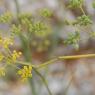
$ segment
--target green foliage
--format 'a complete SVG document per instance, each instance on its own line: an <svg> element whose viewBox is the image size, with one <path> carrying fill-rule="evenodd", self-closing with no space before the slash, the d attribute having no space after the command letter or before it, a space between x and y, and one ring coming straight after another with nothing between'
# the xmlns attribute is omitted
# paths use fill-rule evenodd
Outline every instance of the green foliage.
<svg viewBox="0 0 95 95"><path fill-rule="evenodd" d="M86 26L92 24L92 22L90 18L88 17L90 16L83 15L81 16L79 16L76 21L75 23L80 25L81 26Z"/></svg>
<svg viewBox="0 0 95 95"><path fill-rule="evenodd" d="M21 25L17 25L13 24L11 28L11 34L14 36L21 32Z"/></svg>
<svg viewBox="0 0 95 95"><path fill-rule="evenodd" d="M92 7L95 8L95 1L92 3Z"/></svg>
<svg viewBox="0 0 95 95"><path fill-rule="evenodd" d="M57 60L62 59L60 58L67 59L72 58L76 58L75 56L61 57L56 58L49 61L41 65L36 66L31 64L31 51L31 47L33 47L37 49L37 51L43 51L47 49L52 44L50 39L49 38L52 33L51 25L47 22L44 20L49 18L53 15L51 11L47 9L44 9L40 11L40 15L39 13L37 17L34 17L33 18L32 14L28 13L19 14L16 16L18 16L16 20L18 21L14 23L16 24L10 23L10 29L12 36L13 37L7 38L8 37L4 38L3 36L0 36L0 48L4 50L4 52L0 52L0 60L1 64L3 62L6 64L4 65L6 68L6 65L11 65L17 68L17 73L23 81L24 80L28 80L26 79L32 77L32 76L31 70L32 72L32 66L34 69L38 69L38 67L42 67L52 63ZM79 16L74 20L73 21L65 20L65 23L63 24L69 25L75 28L76 31L73 34L71 30L67 37L63 42L66 45L71 45L76 49L78 50L79 48L80 34L79 30L80 31L81 31L78 26L84 26L82 27L88 26L93 24L92 21L88 15L86 15L82 7L83 3L83 0L70 0L69 7L74 8L80 8L83 14L80 16ZM20 51L12 50L10 48L14 43L14 38L17 34L19 38L20 38L23 50L23 52L21 53ZM11 22L14 18L10 13L6 12L0 16L0 23L7 23ZM30 62L29 64L23 61L19 61L19 59L22 55L23 54L24 57L25 55L26 61ZM4 76L5 75L4 71L5 70L1 68L0 75ZM95 55L85 55L83 56L78 56L78 58L87 56L85 57L95 56ZM91 36L95 37L95 33L94 32L90 32ZM23 66L23 68L18 67L17 63ZM37 38L37 40L33 39L36 38ZM38 17L39 15L39 18L36 18ZM94 7L94 2L93 5ZM78 29L79 31L77 31Z"/></svg>
<svg viewBox="0 0 95 95"><path fill-rule="evenodd" d="M73 45L75 49L79 49L79 47L78 43L80 39L80 34L77 30L75 33L69 33L67 39L64 40L64 44L67 45Z"/></svg>
<svg viewBox="0 0 95 95"><path fill-rule="evenodd" d="M81 5L82 7L83 1L84 0L69 0L70 2L69 7L72 8L79 8Z"/></svg>
<svg viewBox="0 0 95 95"><path fill-rule="evenodd" d="M33 27L34 31L34 34L39 37L45 37L51 33L49 26L48 26L44 24L46 23L40 22L39 21L35 23Z"/></svg>
<svg viewBox="0 0 95 95"><path fill-rule="evenodd" d="M52 16L52 12L48 9L42 9L40 12L41 16L46 17L51 17Z"/></svg>
<svg viewBox="0 0 95 95"><path fill-rule="evenodd" d="M95 32L93 30L91 33L90 31L90 36L91 38L95 38Z"/></svg>
<svg viewBox="0 0 95 95"><path fill-rule="evenodd" d="M49 93L49 95L53 95L52 94L49 89L46 81L43 76L39 73L39 69L43 69L41 68L44 67L55 62L56 61L64 59L64 60L71 59L81 58L88 57L95 57L95 54L89 54L70 56L60 56L56 58L49 60L44 63L35 65L32 64L32 53L34 52L33 48L34 49L38 50L36 52L44 53L52 44L51 39L54 40L53 38L56 35L52 35L52 29L50 23L49 23L51 16L52 18L54 17L52 11L46 8L41 10L39 14L36 14L38 15L34 17L32 14L28 13L19 13L20 12L18 6L19 8L19 4L17 4L17 0L15 0L15 1L17 8L17 14L17 18L14 18L13 15L7 12L1 15L0 18L0 23L6 23L10 24L9 27L10 27L11 37L2 37L4 36L0 35L0 49L4 51L0 51L0 61L1 65L0 70L0 76L5 76L7 71L7 66L13 67L16 68L15 74L23 81L25 81L29 78L31 79L33 71L41 78L47 89ZM81 38L80 36L81 28L80 30L81 26L83 28L89 26L93 24L92 21L88 15L86 15L86 14L82 7L83 5L84 0L69 0L69 7L72 8L78 8L83 14L71 21L70 20L66 20L65 19L64 24L68 26L72 26L74 28L75 32L69 31L69 35L68 33L67 38L64 39L63 44L67 46L67 45L71 45L72 46L77 50L79 49L79 42ZM20 39L22 52L14 49L11 50L12 45L15 45L15 36L16 36ZM34 82L30 80L30 84L32 84L33 95L37 95L35 93L35 82ZM89 33L91 38L95 38L95 32L93 31L92 31ZM95 8L95 4L93 1L93 8ZM23 61L23 57L25 58ZM52 36L52 38L50 38L51 36ZM22 58L21 60L19 59ZM13 19L13 23L12 21ZM62 27L64 27L63 25ZM53 31L55 32L57 31ZM54 33L56 34L58 33ZM12 23L9 23L10 22ZM33 49L33 52L32 51Z"/></svg>
<svg viewBox="0 0 95 95"><path fill-rule="evenodd" d="M75 25L84 26L88 26L92 24L92 21L89 16L85 15L80 15L82 16L78 16L74 21L66 20L63 22L67 25L72 25L76 27L78 27Z"/></svg>
<svg viewBox="0 0 95 95"><path fill-rule="evenodd" d="M12 14L8 12L5 13L0 16L0 23L7 23L11 21L12 19Z"/></svg>

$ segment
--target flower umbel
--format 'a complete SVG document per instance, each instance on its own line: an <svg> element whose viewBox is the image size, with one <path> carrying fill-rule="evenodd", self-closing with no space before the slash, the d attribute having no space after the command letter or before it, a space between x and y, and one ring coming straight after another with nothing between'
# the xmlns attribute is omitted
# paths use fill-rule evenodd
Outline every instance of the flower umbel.
<svg viewBox="0 0 95 95"><path fill-rule="evenodd" d="M0 15L0 23L7 23L11 21L12 19L12 14L8 12L7 12L2 15Z"/></svg>
<svg viewBox="0 0 95 95"><path fill-rule="evenodd" d="M64 40L64 44L69 45L73 45L75 49L78 49L79 47L78 43L80 39L80 35L78 31L74 32L76 33L69 33L68 37L66 37L68 38Z"/></svg>
<svg viewBox="0 0 95 95"><path fill-rule="evenodd" d="M92 22L89 16L83 15L81 17L80 15L77 19L76 23L80 25L81 26L86 26L92 24Z"/></svg>
<svg viewBox="0 0 95 95"><path fill-rule="evenodd" d="M77 8L81 6L83 4L83 0L70 0L70 4L69 7L73 8Z"/></svg>
<svg viewBox="0 0 95 95"><path fill-rule="evenodd" d="M9 51L11 53L9 54L8 55L6 59L7 64L15 63L17 60L22 54L22 53L15 50L13 52Z"/></svg>
<svg viewBox="0 0 95 95"><path fill-rule="evenodd" d="M47 9L43 9L42 11L41 9L41 16L46 17L51 17L52 16L52 12L51 11Z"/></svg>
<svg viewBox="0 0 95 95"><path fill-rule="evenodd" d="M4 48L8 48L10 46L8 45L13 45L13 40L10 38L5 38L2 42Z"/></svg>
<svg viewBox="0 0 95 95"><path fill-rule="evenodd" d="M12 60L14 63L17 59L18 58L20 57L22 53L21 52L17 52L15 49L12 54Z"/></svg>
<svg viewBox="0 0 95 95"><path fill-rule="evenodd" d="M32 76L32 66L24 66L22 69L18 70L17 74L20 75L22 81L24 81L28 79L26 78L31 78Z"/></svg>

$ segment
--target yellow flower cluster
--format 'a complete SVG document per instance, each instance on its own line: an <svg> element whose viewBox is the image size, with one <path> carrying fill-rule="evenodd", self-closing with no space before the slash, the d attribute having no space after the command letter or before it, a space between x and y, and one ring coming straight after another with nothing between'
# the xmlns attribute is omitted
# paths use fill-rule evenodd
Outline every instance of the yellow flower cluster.
<svg viewBox="0 0 95 95"><path fill-rule="evenodd" d="M12 54L12 60L14 63L17 59L18 58L20 57L22 53L21 52L17 52L15 49Z"/></svg>
<svg viewBox="0 0 95 95"><path fill-rule="evenodd" d="M0 35L0 47L4 49L4 53L6 51L6 55L3 55L3 53L0 53L0 61L2 61L5 58L7 64L8 63L8 64L16 62L17 58L19 58L21 56L22 53L21 52L18 52L15 50L13 52L11 52L9 47L10 45L13 45L13 38L6 38L6 37L3 37ZM6 57L5 57L6 56Z"/></svg>
<svg viewBox="0 0 95 95"><path fill-rule="evenodd" d="M6 60L7 65L8 64L15 63L17 60L22 54L22 53L15 50L11 53L11 50L10 53L7 57Z"/></svg>
<svg viewBox="0 0 95 95"><path fill-rule="evenodd" d="M5 68L1 67L0 70L0 77L3 76L5 76Z"/></svg>
<svg viewBox="0 0 95 95"><path fill-rule="evenodd" d="M2 38L0 35L0 45L4 48L6 49L10 46L8 45L13 45L13 39L9 38Z"/></svg>
<svg viewBox="0 0 95 95"><path fill-rule="evenodd" d="M26 81L28 79L26 78L31 78L32 76L32 66L24 66L22 69L18 70L17 74L20 75L22 81Z"/></svg>
<svg viewBox="0 0 95 95"><path fill-rule="evenodd" d="M0 63L4 58L4 56L1 52L0 55Z"/></svg>
<svg viewBox="0 0 95 95"><path fill-rule="evenodd" d="M9 38L5 38L2 42L4 48L8 48L9 45L13 45L13 40Z"/></svg>

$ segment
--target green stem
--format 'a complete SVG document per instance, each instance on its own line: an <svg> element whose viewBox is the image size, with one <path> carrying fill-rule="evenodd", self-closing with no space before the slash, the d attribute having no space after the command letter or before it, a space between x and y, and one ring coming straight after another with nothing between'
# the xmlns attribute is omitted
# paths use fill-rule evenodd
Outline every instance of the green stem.
<svg viewBox="0 0 95 95"><path fill-rule="evenodd" d="M86 15L84 10L83 9L81 5L80 8L80 9L84 15Z"/></svg>
<svg viewBox="0 0 95 95"><path fill-rule="evenodd" d="M67 93L71 84L73 80L73 76L75 72L75 70L73 71L74 70L70 70L70 73L71 77L67 86L64 91L64 94L62 95L67 95Z"/></svg>
<svg viewBox="0 0 95 95"><path fill-rule="evenodd" d="M31 55L30 48L28 46L29 43L28 42L24 36L20 33L19 33L18 37L19 36L21 41L24 54L24 56L26 60L26 61L30 62L31 60ZM33 81L33 79L30 79L29 81L31 86L32 92L33 95L37 95L36 92L35 85ZM18 0L14 0L16 6L17 20L19 24L19 20L18 16L20 12L20 10Z"/></svg>
<svg viewBox="0 0 95 95"><path fill-rule="evenodd" d="M19 16L17 15L21 12L20 11L18 0L14 0L14 1L16 8L17 17Z"/></svg>
<svg viewBox="0 0 95 95"><path fill-rule="evenodd" d="M33 69L37 75L41 78L48 91L49 95L53 95L52 94L48 86L46 79L34 68Z"/></svg>
<svg viewBox="0 0 95 95"><path fill-rule="evenodd" d="M77 55L65 56L61 56L57 58L61 59L75 59L84 58L95 57L95 54L85 54L81 55Z"/></svg>
<svg viewBox="0 0 95 95"><path fill-rule="evenodd" d="M64 95L67 95L68 90L72 82L73 78L73 76L72 76L65 90Z"/></svg>
<svg viewBox="0 0 95 95"><path fill-rule="evenodd" d="M32 93L33 95L37 95L36 89L34 88L36 88L35 85L33 77L30 79L29 80L29 84L32 84L30 86L32 89Z"/></svg>
<svg viewBox="0 0 95 95"><path fill-rule="evenodd" d="M95 57L95 54L86 54L82 55L78 55L64 56L60 56L58 57L45 62L39 65L32 65L32 64L28 62L24 62L18 61L16 63L24 65L29 65L35 68L39 69L46 66L50 64L53 64L53 62L64 59L64 60L75 59L84 58L88 58Z"/></svg>

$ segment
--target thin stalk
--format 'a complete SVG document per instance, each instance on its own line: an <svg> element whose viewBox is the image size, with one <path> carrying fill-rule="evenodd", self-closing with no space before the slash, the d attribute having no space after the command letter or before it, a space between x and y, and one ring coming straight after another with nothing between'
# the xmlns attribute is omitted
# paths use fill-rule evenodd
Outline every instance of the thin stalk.
<svg viewBox="0 0 95 95"><path fill-rule="evenodd" d="M23 50L24 52L24 56L26 60L27 61L31 61L31 59L30 52L31 54L30 49L28 46L28 44L24 36L20 33L19 34L18 36L19 36L22 43ZM14 0L15 6L16 6L17 20L19 24L19 21L18 16L20 12L20 8L19 5L18 0ZM33 83L33 79L29 80L29 81L31 85L32 93L33 95L37 95L36 92L35 88L35 84Z"/></svg>
<svg viewBox="0 0 95 95"><path fill-rule="evenodd" d="M48 91L49 95L53 95L52 94L48 86L46 79L33 67L34 72L41 78ZM35 86L33 81L35 80L32 79L28 81L31 82L32 86L32 91L33 95L37 95L35 90ZM14 65L10 64L8 65L10 65L16 68L16 69L20 69L20 68Z"/></svg>
<svg viewBox="0 0 95 95"><path fill-rule="evenodd" d="M24 65L30 65L35 68L39 69L46 66L50 64L53 64L53 62L64 59L64 60L75 59L84 58L88 58L95 57L95 54L86 54L82 55L78 55L64 56L60 56L58 57L45 62L39 65L32 65L32 64L28 62L24 62L18 61L16 63Z"/></svg>
<svg viewBox="0 0 95 95"><path fill-rule="evenodd" d="M57 58L61 59L73 59L86 58L95 57L95 54L86 54L82 55L77 55L65 56L61 56Z"/></svg>
<svg viewBox="0 0 95 95"><path fill-rule="evenodd" d="M50 64L58 60L58 58L53 58L55 59L52 59L41 64L36 67L39 68L45 67L45 66Z"/></svg>
<svg viewBox="0 0 95 95"><path fill-rule="evenodd" d="M68 84L67 83L67 87L66 87L63 95L67 95L67 93L69 89L69 88L72 83L74 76L75 71L71 70L70 71L71 75L70 73L71 77Z"/></svg>
<svg viewBox="0 0 95 95"><path fill-rule="evenodd" d="M72 82L73 78L73 76L71 76L70 80L66 88L65 89L64 94L62 95L67 95L67 93Z"/></svg>
<svg viewBox="0 0 95 95"><path fill-rule="evenodd" d="M16 12L18 18L18 14L20 13L20 10L18 0L14 0L14 1L16 8Z"/></svg>
<svg viewBox="0 0 95 95"><path fill-rule="evenodd" d="M35 87L36 89L33 77L30 79L29 78L29 82L28 80L29 84L32 84L30 86L32 89L32 93L33 95L37 95L37 94L36 90Z"/></svg>
<svg viewBox="0 0 95 95"><path fill-rule="evenodd" d="M80 8L80 9L83 14L86 15L84 10L83 9L81 5Z"/></svg>
<svg viewBox="0 0 95 95"><path fill-rule="evenodd" d="M37 75L41 78L48 91L49 95L53 95L52 94L48 86L46 79L34 68L33 69Z"/></svg>

